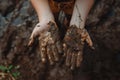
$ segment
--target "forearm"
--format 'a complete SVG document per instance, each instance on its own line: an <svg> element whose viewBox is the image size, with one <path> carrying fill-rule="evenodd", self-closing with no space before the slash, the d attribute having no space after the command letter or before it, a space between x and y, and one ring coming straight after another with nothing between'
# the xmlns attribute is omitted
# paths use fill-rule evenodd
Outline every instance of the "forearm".
<svg viewBox="0 0 120 80"><path fill-rule="evenodd" d="M78 27L83 28L85 26L85 22L88 14L94 2L94 0L76 0L74 7L74 8L71 20L70 25L76 25Z"/></svg>
<svg viewBox="0 0 120 80"><path fill-rule="evenodd" d="M53 15L49 6L48 0L31 0L31 2L37 13L39 20L40 21L44 21L49 20L47 21L51 20L55 20L54 19Z"/></svg>

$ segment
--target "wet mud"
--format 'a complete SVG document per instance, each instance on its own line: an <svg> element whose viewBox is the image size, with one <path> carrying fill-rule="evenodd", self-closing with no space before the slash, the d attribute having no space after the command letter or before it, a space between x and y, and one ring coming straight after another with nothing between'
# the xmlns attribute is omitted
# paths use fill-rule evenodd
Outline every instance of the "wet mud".
<svg viewBox="0 0 120 80"><path fill-rule="evenodd" d="M86 26L86 28L92 39L94 44L95 50L90 49L90 48L86 43L85 45L83 53L83 60L81 64L80 68L76 68L75 70L71 70L67 67L66 67L64 62L64 58L60 61L53 65L52 66L48 63L43 64L41 61L40 57L39 53L40 54L37 41L36 42L32 47L28 47L27 45L32 31L35 25L36 23L37 25L38 19L36 13L28 0L15 0L17 1L11 0L1 0L0 3L0 65L4 65L7 66L10 65L10 64L21 67L17 70L21 73L17 80L120 80L120 8L119 3L120 5L120 0L100 0L95 3L87 19Z"/></svg>

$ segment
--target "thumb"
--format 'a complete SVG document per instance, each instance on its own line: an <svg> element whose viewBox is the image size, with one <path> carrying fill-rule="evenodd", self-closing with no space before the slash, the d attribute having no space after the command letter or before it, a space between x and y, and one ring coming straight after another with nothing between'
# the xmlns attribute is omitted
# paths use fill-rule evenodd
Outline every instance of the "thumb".
<svg viewBox="0 0 120 80"><path fill-rule="evenodd" d="M92 40L91 39L89 33L88 35L88 31L87 34L86 41L91 48L94 49Z"/></svg>
<svg viewBox="0 0 120 80"><path fill-rule="evenodd" d="M29 40L28 45L28 46L32 46L32 45L34 41L33 34L32 34Z"/></svg>

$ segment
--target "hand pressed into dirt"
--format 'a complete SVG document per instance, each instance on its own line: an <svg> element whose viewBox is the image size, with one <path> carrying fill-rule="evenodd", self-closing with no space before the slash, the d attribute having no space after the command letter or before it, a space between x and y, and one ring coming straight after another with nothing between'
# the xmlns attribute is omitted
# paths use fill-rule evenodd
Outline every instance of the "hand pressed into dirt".
<svg viewBox="0 0 120 80"><path fill-rule="evenodd" d="M48 26L47 29L45 29L39 32L39 34L37 34L39 39L39 46L41 58L42 62L45 63L48 59L51 65L55 63L55 61L58 61L59 59L59 53L62 53L62 47L60 39L59 30L55 22L51 22L51 21L46 25ZM34 42L34 38L35 37L31 38L30 43L31 44L33 42ZM32 39L33 41L31 41Z"/></svg>
<svg viewBox="0 0 120 80"><path fill-rule="evenodd" d="M78 28L74 25L70 27L67 32L65 36L63 45L64 49L64 55L66 58L66 64L68 67L69 65L71 69L74 69L75 67L79 67L83 58L82 56L83 52L83 49L85 41L89 44L89 46L93 47L92 46L93 44L89 35L86 29L82 29Z"/></svg>

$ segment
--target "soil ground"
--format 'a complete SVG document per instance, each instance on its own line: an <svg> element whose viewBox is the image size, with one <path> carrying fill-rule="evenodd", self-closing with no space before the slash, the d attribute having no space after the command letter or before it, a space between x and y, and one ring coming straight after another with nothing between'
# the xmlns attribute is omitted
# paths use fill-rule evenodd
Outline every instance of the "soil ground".
<svg viewBox="0 0 120 80"><path fill-rule="evenodd" d="M42 64L40 60L40 57L39 52L37 48L37 43L35 43L33 47L27 47L27 42L28 44L29 37L35 25L38 21L38 19L36 13L28 0L0 0L0 65L4 65L7 66L11 64L20 67L17 71L19 71L21 74L18 78L17 80L120 80L120 8L119 3L120 5L120 0L100 0L95 3L88 17L86 25L86 28L90 34L94 44L95 50L91 50L87 45L85 45L83 58L84 57L81 67L72 71L67 68L64 64L59 62L51 67L49 64Z"/></svg>

